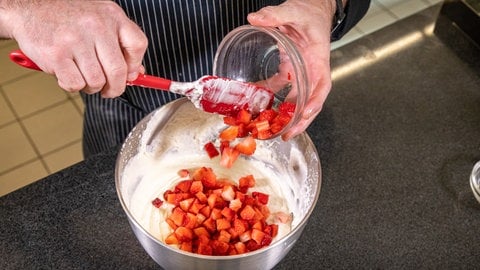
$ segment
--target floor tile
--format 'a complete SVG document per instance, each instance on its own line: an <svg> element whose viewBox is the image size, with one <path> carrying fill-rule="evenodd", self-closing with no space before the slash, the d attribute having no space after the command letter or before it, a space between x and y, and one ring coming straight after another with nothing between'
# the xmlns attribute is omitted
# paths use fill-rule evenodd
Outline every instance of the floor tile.
<svg viewBox="0 0 480 270"><path fill-rule="evenodd" d="M64 146L80 140L82 129L82 117L71 102L67 101L62 104L27 118L22 121L25 126L28 133L32 139L34 144L42 155L60 148Z"/></svg>
<svg viewBox="0 0 480 270"><path fill-rule="evenodd" d="M381 13L374 14L371 16L367 17L359 22L356 27L357 28L364 33L367 34L371 33L385 27L390 24L395 22L397 20L395 17L388 13L384 12L379 12Z"/></svg>
<svg viewBox="0 0 480 270"><path fill-rule="evenodd" d="M53 173L70 166L74 164L83 160L82 149L82 145L81 140L75 143L52 153L45 156L43 156L43 161L44 160L47 166L49 173Z"/></svg>
<svg viewBox="0 0 480 270"><path fill-rule="evenodd" d="M31 144L28 139L25 135L20 125L15 122L15 123L5 126L0 129L0 173L4 172L30 160L37 158L37 155L33 149Z"/></svg>
<svg viewBox="0 0 480 270"><path fill-rule="evenodd" d="M0 47L0 84L16 79L30 73L36 72L29 69L23 68L11 62L8 56L11 51L18 48L17 44L12 41L3 41L8 43L7 45Z"/></svg>
<svg viewBox="0 0 480 270"><path fill-rule="evenodd" d="M22 187L42 178L47 176L48 174L46 170L40 161L36 160L25 165L21 167L15 169L4 174L0 174L0 197Z"/></svg>
<svg viewBox="0 0 480 270"><path fill-rule="evenodd" d="M20 118L50 106L67 100L68 96L62 89L58 87L55 77L39 72L38 72L2 86L3 89L6 96L12 105L16 113Z"/></svg>
<svg viewBox="0 0 480 270"><path fill-rule="evenodd" d="M0 88L0 127L6 124L16 120L16 119L12 111L3 96L2 90Z"/></svg>
<svg viewBox="0 0 480 270"><path fill-rule="evenodd" d="M82 115L83 115L83 114L85 110L85 106L80 95L79 95L75 97L74 96L73 101L75 105Z"/></svg>
<svg viewBox="0 0 480 270"><path fill-rule="evenodd" d="M428 5L421 1L415 0L405 0L400 3L393 6L388 9L400 19L407 17L411 15L412 15L420 10L427 8L430 5Z"/></svg>

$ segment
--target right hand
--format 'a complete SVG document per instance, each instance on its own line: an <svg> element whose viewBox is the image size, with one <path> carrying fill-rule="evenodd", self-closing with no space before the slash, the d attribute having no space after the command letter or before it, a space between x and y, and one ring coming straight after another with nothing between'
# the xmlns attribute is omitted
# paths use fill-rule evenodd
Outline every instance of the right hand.
<svg viewBox="0 0 480 270"><path fill-rule="evenodd" d="M111 1L69 1L47 0L38 1L24 0L10 3L3 7L0 17L0 35L15 39L21 50L45 72L56 76L59 86L69 92L83 91L90 94L101 92L103 97L117 97L124 92L127 80L134 80L143 69L142 60L148 44L148 40L140 28L126 16L123 10L118 5Z"/></svg>

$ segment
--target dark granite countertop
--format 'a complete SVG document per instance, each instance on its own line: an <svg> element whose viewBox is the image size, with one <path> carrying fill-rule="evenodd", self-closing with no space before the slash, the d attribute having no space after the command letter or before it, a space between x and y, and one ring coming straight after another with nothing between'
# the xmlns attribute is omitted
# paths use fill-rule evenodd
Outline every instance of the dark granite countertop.
<svg viewBox="0 0 480 270"><path fill-rule="evenodd" d="M437 17L440 9L436 6L334 51L331 59L335 72L333 89L320 115L308 130L317 147L322 161L323 183L320 199L301 238L276 269L377 268L479 269L480 264L480 204L475 201L469 186L469 175L473 165L480 157L480 88L479 49L467 42L447 20L438 23L434 35L428 30ZM143 250L133 234L117 198L114 181L114 167L118 149L113 149L47 177L33 184L0 198L0 269L153 269L158 267Z"/></svg>

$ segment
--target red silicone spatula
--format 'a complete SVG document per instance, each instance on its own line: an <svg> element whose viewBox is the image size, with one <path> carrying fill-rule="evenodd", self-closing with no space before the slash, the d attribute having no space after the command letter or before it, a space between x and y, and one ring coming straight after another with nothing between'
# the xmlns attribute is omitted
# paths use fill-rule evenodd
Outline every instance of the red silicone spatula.
<svg viewBox="0 0 480 270"><path fill-rule="evenodd" d="M168 91L185 96L192 101L195 106L207 112L225 115L234 115L241 109L245 109L254 114L268 108L272 105L274 96L273 92L266 88L252 84L214 76L204 76L194 82L177 82L162 78L145 74L141 74L133 81L126 82L128 85L132 85L157 89ZM15 50L10 53L10 59L21 66L32 69L42 71L39 67L20 50Z"/></svg>

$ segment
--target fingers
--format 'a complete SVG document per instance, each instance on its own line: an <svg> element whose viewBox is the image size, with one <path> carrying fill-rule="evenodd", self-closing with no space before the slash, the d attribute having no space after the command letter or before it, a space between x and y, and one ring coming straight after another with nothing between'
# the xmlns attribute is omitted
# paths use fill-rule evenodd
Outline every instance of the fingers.
<svg viewBox="0 0 480 270"><path fill-rule="evenodd" d="M120 29L119 34L120 40L119 40L121 48L123 48L123 53L127 66L127 80L130 81L135 80L138 76L139 73L143 73L144 69L142 65L143 56L148 46L148 40L144 33L140 29L137 25L132 22L130 22Z"/></svg>
<svg viewBox="0 0 480 270"><path fill-rule="evenodd" d="M289 129L286 133L282 134L282 139L287 141L305 131L318 114L319 114L323 107L323 105L330 91L331 87L331 82L328 76L323 81L319 82L319 84L314 88L313 93L310 97L308 102L305 107L303 111L302 116L298 123Z"/></svg>
<svg viewBox="0 0 480 270"><path fill-rule="evenodd" d="M12 33L24 53L28 56L45 72L56 76L60 87L70 92L83 91L89 94L101 92L103 97L115 97L123 93L127 79L134 80L143 69L141 63L148 44L147 39L139 27L127 17L121 7L110 1L50 1L45 5L36 4L36 1L26 1L25 9L29 10L29 17L15 9L9 11L22 27L16 27ZM57 11L52 13L51 9Z"/></svg>

